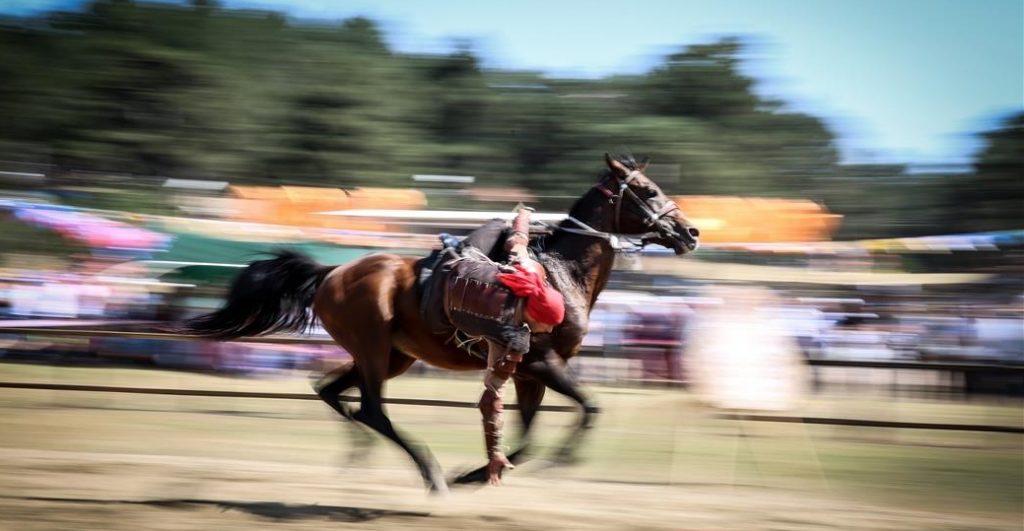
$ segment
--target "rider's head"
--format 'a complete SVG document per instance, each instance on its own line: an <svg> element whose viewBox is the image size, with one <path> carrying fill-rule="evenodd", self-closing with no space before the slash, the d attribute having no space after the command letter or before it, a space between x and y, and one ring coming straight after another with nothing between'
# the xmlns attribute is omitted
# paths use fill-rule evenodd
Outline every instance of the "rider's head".
<svg viewBox="0 0 1024 531"><path fill-rule="evenodd" d="M565 312L563 296L546 281L546 274L542 265L531 259L525 259L517 263L514 272L498 274L499 281L510 289L515 295L526 299L526 305L524 318L532 331L541 333L550 331L563 321Z"/></svg>

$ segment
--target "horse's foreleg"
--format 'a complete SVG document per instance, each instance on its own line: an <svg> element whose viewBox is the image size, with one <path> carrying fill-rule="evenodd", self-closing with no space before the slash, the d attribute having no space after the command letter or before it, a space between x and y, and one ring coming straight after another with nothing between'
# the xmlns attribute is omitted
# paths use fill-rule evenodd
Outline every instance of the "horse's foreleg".
<svg viewBox="0 0 1024 531"><path fill-rule="evenodd" d="M531 442L531 428L544 396L546 388L544 384L537 380L518 374L514 381L516 389L517 399L522 427L519 447L511 453L508 457L512 464L519 464L528 460Z"/></svg>
<svg viewBox="0 0 1024 531"><path fill-rule="evenodd" d="M522 429L519 447L507 456L509 461L514 465L520 464L529 459L531 427L538 411L546 389L544 385L535 379L523 376L517 371L514 380ZM486 465L462 474L453 479L453 484L481 484L487 482L488 478Z"/></svg>
<svg viewBox="0 0 1024 531"><path fill-rule="evenodd" d="M541 383L548 388L573 400L580 406L581 412L576 426L562 445L556 455L559 462L566 463L574 461L576 450L579 446L586 431L592 427L595 415L600 412L595 402L584 393L578 383L570 377L561 361L552 352L544 358L521 364L519 370L523 376L529 376Z"/></svg>

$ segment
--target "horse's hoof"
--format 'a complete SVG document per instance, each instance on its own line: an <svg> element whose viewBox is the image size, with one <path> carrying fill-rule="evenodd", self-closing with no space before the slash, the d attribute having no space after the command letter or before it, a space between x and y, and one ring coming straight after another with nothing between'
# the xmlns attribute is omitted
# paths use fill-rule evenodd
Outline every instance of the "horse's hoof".
<svg viewBox="0 0 1024 531"><path fill-rule="evenodd" d="M436 468L432 468L424 472L422 476L428 490L429 495L432 497L446 497L449 493L448 483L440 469Z"/></svg>
<svg viewBox="0 0 1024 531"><path fill-rule="evenodd" d="M578 464L581 460L575 451L569 448L563 448L554 455L553 464L560 466L565 466Z"/></svg>
<svg viewBox="0 0 1024 531"><path fill-rule="evenodd" d="M372 447L368 446L365 447L355 448L349 451L345 459L347 466L359 466L364 464L368 461L371 454Z"/></svg>
<svg viewBox="0 0 1024 531"><path fill-rule="evenodd" d="M458 485L462 486L467 485L473 485L482 486L486 484L488 479L486 471L486 467L481 467L474 470L459 475L450 482L453 485Z"/></svg>
<svg viewBox="0 0 1024 531"><path fill-rule="evenodd" d="M428 493L431 497L436 498L445 498L449 496L450 492L447 483L442 480L439 482L430 482L429 484Z"/></svg>

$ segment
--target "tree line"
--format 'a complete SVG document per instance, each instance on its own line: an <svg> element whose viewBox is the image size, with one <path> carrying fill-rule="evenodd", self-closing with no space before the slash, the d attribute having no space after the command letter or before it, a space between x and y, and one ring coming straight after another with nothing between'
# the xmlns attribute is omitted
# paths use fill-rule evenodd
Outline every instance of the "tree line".
<svg viewBox="0 0 1024 531"><path fill-rule="evenodd" d="M911 175L900 165L841 165L834 135L820 118L788 110L784 102L763 98L753 89L757 81L742 73L743 40L732 38L681 47L648 73L592 80L554 79L535 72L486 70L468 45L443 55L397 53L388 47L376 23L361 17L330 24L298 23L276 12L226 9L207 1L179 4L100 0L74 11L0 20L0 161L43 162L59 172L81 171L222 180L239 183L338 186L409 186L409 175L424 173L474 175L483 185L522 186L542 195L574 195L592 182L604 152L630 148L653 159L652 175L671 193L810 198L845 216L841 237L855 238L1019 228L1024 164L1024 112L1010 118L988 134L971 173Z"/></svg>

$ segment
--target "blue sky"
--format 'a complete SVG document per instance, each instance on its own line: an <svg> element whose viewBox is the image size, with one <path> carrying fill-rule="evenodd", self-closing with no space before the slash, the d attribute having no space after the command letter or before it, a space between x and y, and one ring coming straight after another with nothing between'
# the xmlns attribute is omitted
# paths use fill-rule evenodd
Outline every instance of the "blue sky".
<svg viewBox="0 0 1024 531"><path fill-rule="evenodd" d="M609 2L594 0L520 0L513 2L458 0L220 0L225 6L273 9L306 19L340 19L362 14L381 23L392 46L407 52L443 52L451 49L454 38L469 39L489 67L540 70L554 76L598 77L616 73L640 73L657 64L659 58L686 44L705 42L723 35L743 35L753 44L745 69L759 80L758 91L824 118L838 135L846 162L908 162L918 164L963 164L979 146L974 134L994 126L999 118L1024 109L1024 0L640 0ZM0 12L23 13L80 4L73 0L0 0Z"/></svg>

